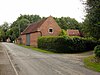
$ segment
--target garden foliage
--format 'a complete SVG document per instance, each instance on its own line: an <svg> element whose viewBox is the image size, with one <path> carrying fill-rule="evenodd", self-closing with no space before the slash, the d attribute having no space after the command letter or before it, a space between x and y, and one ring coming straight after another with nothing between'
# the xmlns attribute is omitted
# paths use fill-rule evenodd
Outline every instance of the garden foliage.
<svg viewBox="0 0 100 75"><path fill-rule="evenodd" d="M39 37L38 42L38 47L44 49L49 50L54 52L67 53L65 52L70 53L83 52L84 51L93 50L94 48L97 44L97 42L91 39L88 39L79 37L75 37L61 36L45 36L43 37Z"/></svg>
<svg viewBox="0 0 100 75"><path fill-rule="evenodd" d="M95 56L100 58L100 45L98 45L94 48L95 54Z"/></svg>

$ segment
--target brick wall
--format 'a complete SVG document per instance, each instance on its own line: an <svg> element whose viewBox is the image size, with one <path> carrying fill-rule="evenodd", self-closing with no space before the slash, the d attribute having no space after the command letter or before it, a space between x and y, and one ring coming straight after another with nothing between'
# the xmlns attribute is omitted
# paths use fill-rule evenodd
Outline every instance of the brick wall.
<svg viewBox="0 0 100 75"><path fill-rule="evenodd" d="M34 32L36 33L31 33L30 36L30 45L36 47L37 47L37 40L40 35L40 32Z"/></svg>
<svg viewBox="0 0 100 75"><path fill-rule="evenodd" d="M26 35L21 35L22 40L22 44L26 45Z"/></svg>
<svg viewBox="0 0 100 75"><path fill-rule="evenodd" d="M43 36L58 36L61 31L61 29L56 22L52 17L50 17L41 25L40 30L41 31ZM53 33L49 33L49 28L52 28L53 29Z"/></svg>

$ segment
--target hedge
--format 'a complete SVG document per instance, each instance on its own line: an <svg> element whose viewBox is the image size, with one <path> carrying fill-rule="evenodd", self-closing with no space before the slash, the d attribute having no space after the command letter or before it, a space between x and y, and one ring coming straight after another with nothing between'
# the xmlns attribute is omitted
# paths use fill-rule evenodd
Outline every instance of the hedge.
<svg viewBox="0 0 100 75"><path fill-rule="evenodd" d="M98 45L94 48L95 56L100 58L100 45Z"/></svg>
<svg viewBox="0 0 100 75"><path fill-rule="evenodd" d="M94 48L97 44L97 42L90 39L82 38L78 37L74 37L62 36L56 36L58 37L52 36L47 36L49 37L45 36L43 37L39 37L38 42L38 47L44 49L49 50L54 52L67 53L65 52L70 53L83 52L84 51L93 50Z"/></svg>

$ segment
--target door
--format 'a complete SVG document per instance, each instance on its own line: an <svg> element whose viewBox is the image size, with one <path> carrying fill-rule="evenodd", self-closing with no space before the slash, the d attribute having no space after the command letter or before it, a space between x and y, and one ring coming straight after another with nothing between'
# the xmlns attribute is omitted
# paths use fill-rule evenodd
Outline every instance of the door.
<svg viewBox="0 0 100 75"><path fill-rule="evenodd" d="M29 46L30 46L30 34L26 34L26 45Z"/></svg>

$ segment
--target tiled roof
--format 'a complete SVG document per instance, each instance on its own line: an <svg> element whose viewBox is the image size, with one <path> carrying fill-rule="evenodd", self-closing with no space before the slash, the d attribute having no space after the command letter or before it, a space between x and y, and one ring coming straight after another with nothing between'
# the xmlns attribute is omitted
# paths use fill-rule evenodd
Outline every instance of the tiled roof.
<svg viewBox="0 0 100 75"><path fill-rule="evenodd" d="M79 30L68 29L67 32L68 35L71 36L81 36L80 32L79 31Z"/></svg>
<svg viewBox="0 0 100 75"><path fill-rule="evenodd" d="M33 23L28 26L21 34L25 34L34 32L38 31L38 28L45 22L47 18L44 19L36 23Z"/></svg>

